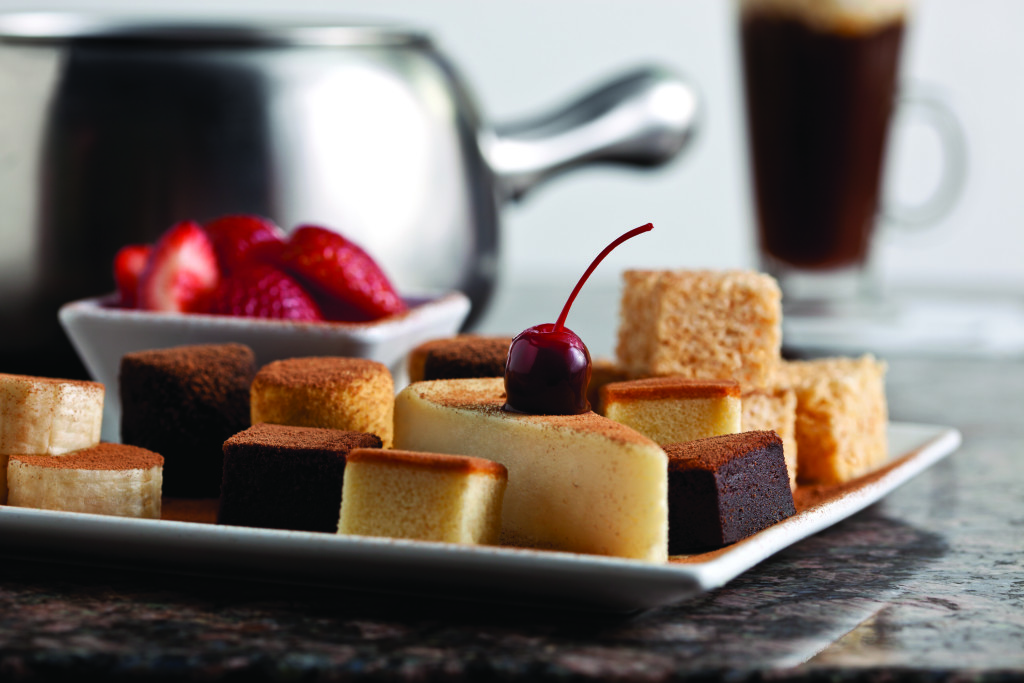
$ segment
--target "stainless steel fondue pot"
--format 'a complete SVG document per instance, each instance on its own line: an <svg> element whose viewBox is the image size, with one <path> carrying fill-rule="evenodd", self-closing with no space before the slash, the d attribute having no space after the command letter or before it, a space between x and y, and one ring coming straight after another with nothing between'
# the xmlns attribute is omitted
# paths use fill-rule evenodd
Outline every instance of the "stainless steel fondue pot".
<svg viewBox="0 0 1024 683"><path fill-rule="evenodd" d="M56 309L66 301L112 290L110 262L122 244L150 241L177 220L205 220L228 213L264 214L286 228L309 222L335 228L365 246L406 293L460 289L472 298L475 318L484 310L496 279L500 208L551 176L596 161L651 167L671 159L693 135L698 109L695 91L685 80L661 68L648 68L625 74L567 106L522 123L488 126L458 72L423 32L402 27L303 23L187 23L145 22L69 14L9 14L0 17L0 323L17 334L0 335L0 370L72 374L78 366L56 323Z"/></svg>

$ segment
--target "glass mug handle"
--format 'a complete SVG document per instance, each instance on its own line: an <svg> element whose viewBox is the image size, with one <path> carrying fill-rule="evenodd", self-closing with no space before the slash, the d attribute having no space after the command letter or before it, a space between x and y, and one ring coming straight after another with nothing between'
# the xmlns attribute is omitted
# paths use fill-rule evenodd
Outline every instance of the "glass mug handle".
<svg viewBox="0 0 1024 683"><path fill-rule="evenodd" d="M967 144L963 127L950 106L938 95L914 89L897 95L897 110L902 117L912 112L935 131L942 149L942 170L938 181L928 197L921 201L913 203L900 203L888 195L882 203L881 216L887 223L906 229L918 229L931 225L946 215L957 202L965 184L967 169Z"/></svg>

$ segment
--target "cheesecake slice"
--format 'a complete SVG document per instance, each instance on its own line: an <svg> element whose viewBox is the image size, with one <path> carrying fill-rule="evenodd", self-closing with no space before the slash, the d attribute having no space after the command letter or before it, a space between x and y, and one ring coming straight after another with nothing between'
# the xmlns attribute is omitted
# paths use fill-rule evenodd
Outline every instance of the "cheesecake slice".
<svg viewBox="0 0 1024 683"><path fill-rule="evenodd" d="M399 449L482 457L502 464L508 469L508 483L503 503L501 540L502 544L659 561L667 560L667 456L656 443L627 427L591 412L568 416L530 415L504 411L504 387L502 378L435 380L412 384L396 396L394 446Z"/></svg>

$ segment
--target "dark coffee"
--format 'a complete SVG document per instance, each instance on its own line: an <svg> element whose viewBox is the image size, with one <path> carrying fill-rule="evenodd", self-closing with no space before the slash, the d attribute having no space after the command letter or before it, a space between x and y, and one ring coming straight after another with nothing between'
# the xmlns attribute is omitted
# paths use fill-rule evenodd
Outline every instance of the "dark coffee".
<svg viewBox="0 0 1024 683"><path fill-rule="evenodd" d="M762 252L782 263L809 269L830 269L864 264L877 211L884 151L894 99L899 56L904 28L902 19L859 31L825 30L794 17L758 11L742 17L742 41L754 181Z"/></svg>

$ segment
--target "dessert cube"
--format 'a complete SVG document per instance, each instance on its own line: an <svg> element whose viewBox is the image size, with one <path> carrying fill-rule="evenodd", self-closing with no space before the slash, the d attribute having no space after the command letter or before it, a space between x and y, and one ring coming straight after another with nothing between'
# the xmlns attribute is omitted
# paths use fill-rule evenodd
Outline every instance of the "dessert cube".
<svg viewBox="0 0 1024 683"><path fill-rule="evenodd" d="M260 423L229 438L224 444L224 471L218 523L241 526L332 532L337 529L347 454L355 448L381 448L381 439L373 434L336 430Z"/></svg>
<svg viewBox="0 0 1024 683"><path fill-rule="evenodd" d="M744 385L767 386L779 361L781 344L781 293L775 280L768 275L747 271L632 271L625 271L617 349L617 361L633 377L676 375L699 379L731 379Z"/></svg>
<svg viewBox="0 0 1024 683"><path fill-rule="evenodd" d="M394 388L392 377L387 367L380 363L366 359L341 357L305 357L274 361L260 369L252 383L251 398L251 423L256 424L260 422L371 433L380 437L386 449L392 444Z"/></svg>
<svg viewBox="0 0 1024 683"><path fill-rule="evenodd" d="M601 391L601 402L605 416L638 431L659 444L674 443L739 432L741 427L741 405L739 384L729 381L693 380L680 377L658 377L607 384Z"/></svg>
<svg viewBox="0 0 1024 683"><path fill-rule="evenodd" d="M501 531L501 512L508 475L504 466L482 458L398 450L377 450L359 449L350 452L342 497L338 533L470 544L496 544Z"/></svg>

